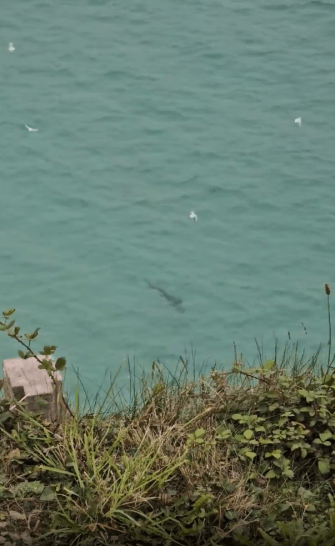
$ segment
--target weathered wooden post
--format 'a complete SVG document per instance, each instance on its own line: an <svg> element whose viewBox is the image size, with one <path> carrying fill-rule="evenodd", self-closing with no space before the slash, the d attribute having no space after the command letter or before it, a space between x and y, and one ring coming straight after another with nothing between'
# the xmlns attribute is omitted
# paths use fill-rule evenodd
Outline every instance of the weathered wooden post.
<svg viewBox="0 0 335 546"><path fill-rule="evenodd" d="M44 418L52 422L56 420L62 420L68 413L61 396L62 390L62 380L59 371L54 372L54 376L56 383L56 387L45 369L37 368L40 364L35 357L26 359L16 358L8 359L3 361L3 386L5 398L12 401L14 399L20 401L24 397L25 407L28 412L41 412ZM51 356L37 355L40 360L47 358L52 360ZM43 399L45 402L38 402Z"/></svg>

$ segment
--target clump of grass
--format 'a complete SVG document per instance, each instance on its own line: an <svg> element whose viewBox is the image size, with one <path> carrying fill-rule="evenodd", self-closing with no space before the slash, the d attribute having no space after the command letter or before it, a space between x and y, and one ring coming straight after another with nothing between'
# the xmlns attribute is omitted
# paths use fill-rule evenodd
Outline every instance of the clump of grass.
<svg viewBox="0 0 335 546"><path fill-rule="evenodd" d="M10 534L40 545L55 544L101 545L105 544L204 545L254 545L277 544L276 539L285 539L287 545L329 544L335 530L335 511L333 498L335 437L335 376L329 372L330 356L326 373L317 371L320 348L305 365L296 345L290 355L287 344L280 359L276 340L274 359L264 362L259 350L259 365L246 369L242 358L236 356L230 371L218 370L216 363L208 375L200 374L195 381L195 363L193 359L193 381L188 380L190 362L180 357L174 374L158 361L152 364L151 379L142 373L139 393L133 389L131 404L119 408L114 390L115 377L101 405L88 414L81 407L79 394L76 393L75 408L67 420L56 423L45 422L41 414L26 412L24 401L11 410L11 401L2 400L0 415L0 454L3 464L0 474L0 536L13 540ZM319 530L318 542L307 542L314 537ZM103 410L110 399L113 407Z"/></svg>

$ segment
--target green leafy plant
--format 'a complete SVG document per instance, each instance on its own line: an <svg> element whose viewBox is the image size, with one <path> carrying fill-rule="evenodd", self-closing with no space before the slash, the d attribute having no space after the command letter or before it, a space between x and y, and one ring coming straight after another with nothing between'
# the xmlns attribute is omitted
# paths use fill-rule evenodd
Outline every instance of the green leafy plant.
<svg viewBox="0 0 335 546"><path fill-rule="evenodd" d="M58 358L54 365L52 360L47 358L41 360L31 348L31 342L37 339L40 328L36 328L33 333L20 335L20 327L15 325L15 320L9 320L15 312L15 309L10 309L2 312L4 318L4 322L0 321L0 331L7 332L8 336L19 342L27 351L18 350L19 356L24 360L33 356L41 364L37 367L40 369L45 369L56 387L57 387L56 381L54 375L54 371L62 371L66 366L66 359L63 357ZM44 347L40 354L46 356L50 356L54 354L57 348L56 346L44 346ZM70 415L74 418L74 415L62 393L62 400Z"/></svg>

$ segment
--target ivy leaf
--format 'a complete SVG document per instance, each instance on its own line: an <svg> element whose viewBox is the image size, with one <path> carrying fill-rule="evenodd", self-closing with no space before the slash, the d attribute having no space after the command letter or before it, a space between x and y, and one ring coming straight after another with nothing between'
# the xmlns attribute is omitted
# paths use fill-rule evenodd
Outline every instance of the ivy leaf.
<svg viewBox="0 0 335 546"><path fill-rule="evenodd" d="M259 443L263 445L268 445L272 443L273 443L273 441L269 439L266 439L261 437L260 439L259 437Z"/></svg>
<svg viewBox="0 0 335 546"><path fill-rule="evenodd" d="M311 500L314 496L313 492L301 486L298 490L298 494L306 501Z"/></svg>
<svg viewBox="0 0 335 546"><path fill-rule="evenodd" d="M216 433L219 435L214 438L218 439L226 439L230 437L231 435L231 431L228 429L224 429L226 430L220 430Z"/></svg>
<svg viewBox="0 0 335 546"><path fill-rule="evenodd" d="M307 454L307 449L303 448L301 448L301 455L303 459L306 458Z"/></svg>
<svg viewBox="0 0 335 546"><path fill-rule="evenodd" d="M318 462L318 467L321 474L325 474L329 473L330 469L330 466L329 459L319 459Z"/></svg>
<svg viewBox="0 0 335 546"><path fill-rule="evenodd" d="M283 503L280 505L279 512L281 513L289 509L290 507L291 509L291 504L289 503Z"/></svg>
<svg viewBox="0 0 335 546"><path fill-rule="evenodd" d="M249 440L254 436L254 434L252 430L248 429L249 430L244 431L243 435Z"/></svg>
<svg viewBox="0 0 335 546"><path fill-rule="evenodd" d="M333 434L328 430L327 430L324 432L319 434L320 438L321 438L322 442L326 442L326 440L330 439L328 438L333 438Z"/></svg>
<svg viewBox="0 0 335 546"><path fill-rule="evenodd" d="M249 451L248 451L243 454L252 460L254 459L255 456L256 458L256 453Z"/></svg>
<svg viewBox="0 0 335 546"><path fill-rule="evenodd" d="M307 398L309 394L307 390L303 389L299 389L301 390L298 390L298 394L306 399Z"/></svg>

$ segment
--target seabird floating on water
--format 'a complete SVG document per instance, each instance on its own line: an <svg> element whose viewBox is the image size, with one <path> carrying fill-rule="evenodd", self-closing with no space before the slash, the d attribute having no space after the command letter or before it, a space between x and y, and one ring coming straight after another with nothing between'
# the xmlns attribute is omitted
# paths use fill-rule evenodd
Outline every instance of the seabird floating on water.
<svg viewBox="0 0 335 546"><path fill-rule="evenodd" d="M295 123L299 124L300 127L301 125L301 117L295 119Z"/></svg>
<svg viewBox="0 0 335 546"><path fill-rule="evenodd" d="M26 125L24 126L30 131L38 131L38 129L31 128Z"/></svg>
<svg viewBox="0 0 335 546"><path fill-rule="evenodd" d="M193 212L195 211L191 211L190 214L190 218L194 218L194 221L197 221L197 215Z"/></svg>
<svg viewBox="0 0 335 546"><path fill-rule="evenodd" d="M9 44L7 48L8 51L13 52L15 49L13 45L13 43L9 43Z"/></svg>

